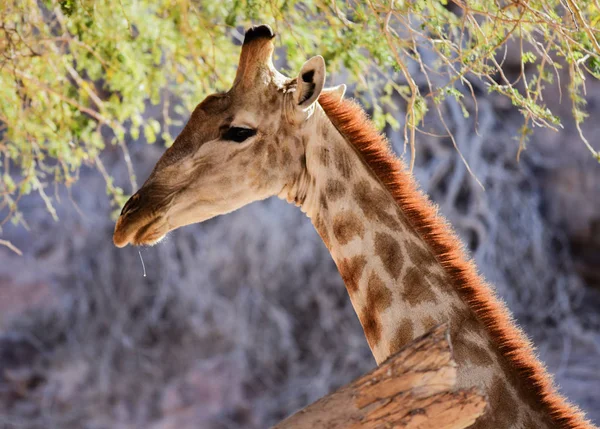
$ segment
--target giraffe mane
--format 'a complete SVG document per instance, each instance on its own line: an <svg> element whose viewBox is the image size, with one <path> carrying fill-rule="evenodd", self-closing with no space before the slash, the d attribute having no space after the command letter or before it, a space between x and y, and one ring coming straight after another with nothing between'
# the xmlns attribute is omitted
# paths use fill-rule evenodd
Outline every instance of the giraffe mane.
<svg viewBox="0 0 600 429"><path fill-rule="evenodd" d="M375 127L359 104L346 98L341 100L335 94L321 93L319 103L333 124L356 150L378 179L389 191L409 221L428 246L447 273L453 286L483 324L505 358L523 378L529 382L531 392L545 409L556 425L562 429L582 429L591 427L581 411L556 391L552 378L537 358L532 345L523 332L515 323L505 304L498 299L492 289L478 273L475 265L464 249L464 245L448 223L438 212L437 208L421 190L400 159L394 155L386 138Z"/></svg>

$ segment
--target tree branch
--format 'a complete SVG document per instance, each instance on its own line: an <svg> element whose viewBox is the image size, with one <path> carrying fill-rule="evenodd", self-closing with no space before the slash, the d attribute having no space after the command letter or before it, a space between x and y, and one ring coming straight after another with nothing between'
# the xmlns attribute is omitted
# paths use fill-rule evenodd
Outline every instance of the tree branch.
<svg viewBox="0 0 600 429"><path fill-rule="evenodd" d="M274 427L274 429L355 428L376 428L383 427L431 429L459 429L469 427L484 412L486 405L485 397L475 388L459 390L455 390L456 374L456 364L452 357L447 325L441 325L406 346L376 369L296 413Z"/></svg>

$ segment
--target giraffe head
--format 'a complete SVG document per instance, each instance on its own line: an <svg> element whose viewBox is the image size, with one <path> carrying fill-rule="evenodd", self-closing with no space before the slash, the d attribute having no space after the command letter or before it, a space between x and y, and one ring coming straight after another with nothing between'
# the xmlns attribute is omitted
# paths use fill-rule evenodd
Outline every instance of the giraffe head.
<svg viewBox="0 0 600 429"><path fill-rule="evenodd" d="M229 92L210 95L195 108L188 122L173 144L162 156L144 185L126 203L116 224L113 240L117 246L148 244L155 244L170 231L182 226L203 221L220 214L228 213L249 203L275 195L284 195L293 187L302 186L302 172L305 167L305 141L302 137L310 122L315 103L322 92L325 78L325 67L323 57L313 57L304 64L297 78L288 79L275 69L272 62L274 32L267 26L257 26L246 32L235 80Z"/></svg>

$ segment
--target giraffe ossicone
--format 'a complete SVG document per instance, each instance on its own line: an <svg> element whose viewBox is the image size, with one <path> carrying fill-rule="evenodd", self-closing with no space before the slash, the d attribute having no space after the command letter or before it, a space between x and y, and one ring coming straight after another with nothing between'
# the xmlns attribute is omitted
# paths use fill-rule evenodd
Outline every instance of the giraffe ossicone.
<svg viewBox="0 0 600 429"><path fill-rule="evenodd" d="M336 263L376 361L380 363L404 345L441 322L449 322L460 387L479 386L489 397L489 409L472 428L591 428L583 415L554 390L552 380L536 357L527 338L463 252L460 242L423 193L357 104L343 98L346 87L325 88L325 62L319 55L308 60L295 78L287 78L273 68L274 32L265 25L247 31L234 84L228 92L209 96L198 105L173 145L165 152L140 190L126 203L116 225L113 239L116 246L155 244L171 230L238 209L248 203L276 195L298 206L309 216Z"/></svg>

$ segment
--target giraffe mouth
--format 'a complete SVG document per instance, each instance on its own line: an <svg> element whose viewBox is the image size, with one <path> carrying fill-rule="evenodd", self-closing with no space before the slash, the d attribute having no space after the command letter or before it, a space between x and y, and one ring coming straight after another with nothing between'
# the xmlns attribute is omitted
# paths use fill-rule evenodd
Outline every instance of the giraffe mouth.
<svg viewBox="0 0 600 429"><path fill-rule="evenodd" d="M153 220L149 223L139 229L134 236L131 244L138 246L143 245L150 246L158 243L165 237L168 230L166 223L163 219L159 217Z"/></svg>
<svg viewBox="0 0 600 429"><path fill-rule="evenodd" d="M158 243L165 237L169 230L167 221L161 216L155 217L146 222L134 224L128 223L122 215L117 221L113 237L113 241L116 246L120 248L127 246L129 244L136 246L150 246Z"/></svg>

